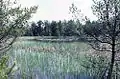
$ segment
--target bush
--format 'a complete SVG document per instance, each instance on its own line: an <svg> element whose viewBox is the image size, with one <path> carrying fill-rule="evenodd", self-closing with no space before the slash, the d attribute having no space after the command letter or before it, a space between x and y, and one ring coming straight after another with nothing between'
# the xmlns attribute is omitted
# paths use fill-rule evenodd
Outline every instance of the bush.
<svg viewBox="0 0 120 79"><path fill-rule="evenodd" d="M10 68L7 64L9 60L9 56L3 56L0 60L0 79L8 79L8 77L12 75L14 66L15 66L15 62Z"/></svg>

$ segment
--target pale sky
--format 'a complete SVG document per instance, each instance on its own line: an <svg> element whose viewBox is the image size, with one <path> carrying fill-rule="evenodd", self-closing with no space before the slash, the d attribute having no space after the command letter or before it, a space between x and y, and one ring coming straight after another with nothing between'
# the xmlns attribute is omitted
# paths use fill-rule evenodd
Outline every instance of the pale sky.
<svg viewBox="0 0 120 79"><path fill-rule="evenodd" d="M72 14L71 16L69 13L69 5L70 7L73 2L74 2L76 6L80 9L81 9L82 13L86 16L92 20L95 20L96 18L93 14L91 9L92 1L93 0L20 0L20 2L23 6L27 6L38 5L39 7L36 14L33 15L32 20L32 21L45 20L51 20L49 21L54 20L62 20L67 19L65 20L71 19Z"/></svg>

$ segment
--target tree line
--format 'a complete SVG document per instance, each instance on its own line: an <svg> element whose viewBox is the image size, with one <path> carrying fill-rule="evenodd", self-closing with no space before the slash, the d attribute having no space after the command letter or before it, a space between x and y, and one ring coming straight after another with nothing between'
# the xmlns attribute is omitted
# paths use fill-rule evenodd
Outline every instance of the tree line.
<svg viewBox="0 0 120 79"><path fill-rule="evenodd" d="M24 36L83 36L83 32L86 30L91 31L93 31L95 24L97 25L99 23L96 21L90 21L90 20L85 22L85 24L80 23L80 21L76 20L78 21L72 20L67 20L69 21L65 20L61 21L62 20L56 21L51 21L51 22L47 20L44 21L40 20L37 22L33 22L28 26L30 27L26 27L26 30Z"/></svg>

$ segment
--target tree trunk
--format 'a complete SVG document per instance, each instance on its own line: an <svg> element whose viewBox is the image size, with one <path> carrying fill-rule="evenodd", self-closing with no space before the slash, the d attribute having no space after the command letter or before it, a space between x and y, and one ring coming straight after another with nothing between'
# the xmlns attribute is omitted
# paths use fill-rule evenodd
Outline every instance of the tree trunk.
<svg viewBox="0 0 120 79"><path fill-rule="evenodd" d="M112 75L113 69L115 58L115 40L113 40L112 49L112 54L111 58L110 69L109 70L107 79L112 79Z"/></svg>

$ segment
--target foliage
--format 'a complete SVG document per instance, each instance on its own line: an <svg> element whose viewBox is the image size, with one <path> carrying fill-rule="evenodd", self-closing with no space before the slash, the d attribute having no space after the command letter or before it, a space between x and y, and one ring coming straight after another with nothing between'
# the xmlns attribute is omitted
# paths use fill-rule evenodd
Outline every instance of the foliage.
<svg viewBox="0 0 120 79"><path fill-rule="evenodd" d="M37 6L35 6L28 8L27 7L23 8L22 8L20 4L19 6L16 0L15 1L9 0L0 0L0 78L3 79L8 79L8 75L11 74L12 70L15 65L14 63L13 66L9 68L9 64L8 66L7 64L9 60L9 58L7 57L2 56L7 52L5 51L8 51L18 36L22 35L24 31L23 31L25 26L27 25L28 21L32 15L32 14L36 12L37 8Z"/></svg>
<svg viewBox="0 0 120 79"><path fill-rule="evenodd" d="M108 55L108 52L103 52L93 51L93 52L85 54L85 61L84 59L82 65L86 70L86 74L90 74L88 75L96 77L94 78L96 79L104 79L107 75L106 76L107 72L107 71L109 63L107 63L109 58L108 57L109 53Z"/></svg>
<svg viewBox="0 0 120 79"><path fill-rule="evenodd" d="M37 8L37 6L34 6L29 8L25 7L26 8L21 8L21 6L17 4L17 3L16 1L6 0L1 0L0 3L0 30L3 30L1 31L0 32L0 39L1 43L0 44L2 48L2 49L10 46L11 45L13 45L10 43L13 43L13 40L10 41L9 40L12 38L15 39L16 37L21 35L22 33L23 28L27 25L27 21L29 20L32 14L36 12ZM9 44L7 44L8 42L6 44L6 40L7 41L9 41L9 42ZM14 6L16 7L13 7Z"/></svg>
<svg viewBox="0 0 120 79"><path fill-rule="evenodd" d="M11 77L13 72L16 70L13 70L13 69L15 65L15 62L11 67L7 67L9 66L5 63L8 63L9 59L9 57L7 56L3 56L0 60L0 78L3 79L8 79L8 77Z"/></svg>
<svg viewBox="0 0 120 79"><path fill-rule="evenodd" d="M88 39L87 39L90 44L92 47L93 48L98 51L108 51L111 55L110 62L110 66L108 67L108 71L109 70L107 79L111 79L112 77L113 67L115 62L116 54L117 53L119 52L119 47L118 47L120 40L119 41L120 37L120 16L119 18L120 13L120 9L119 4L120 6L120 1L118 0L93 0L94 3L92 7L93 12L98 18L98 19L97 23L89 23L91 22L87 20L85 28L87 28L84 31L85 37L90 38ZM101 46L101 44L106 44L108 48L104 49ZM74 5L72 10L77 13L77 11L75 10L77 10L75 6ZM90 40L92 41L89 41Z"/></svg>
<svg viewBox="0 0 120 79"><path fill-rule="evenodd" d="M82 27L82 24L80 22L72 20L66 21L67 20L61 21L54 21L50 22L46 20L47 21L40 21L42 20L38 21L37 23L33 22L30 27L31 28L27 28L27 30L25 34L27 36L44 36L42 35L47 36L76 36L80 34L79 32L81 28L82 29L81 25Z"/></svg>

